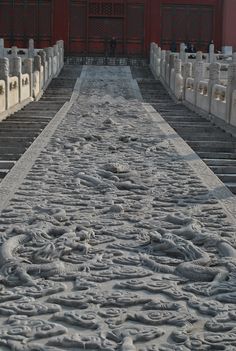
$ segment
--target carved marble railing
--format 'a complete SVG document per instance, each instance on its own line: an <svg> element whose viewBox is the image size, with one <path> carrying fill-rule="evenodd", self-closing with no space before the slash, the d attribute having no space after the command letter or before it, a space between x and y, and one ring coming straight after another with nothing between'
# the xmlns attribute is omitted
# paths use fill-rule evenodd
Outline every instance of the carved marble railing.
<svg viewBox="0 0 236 351"><path fill-rule="evenodd" d="M227 123L236 127L236 53L229 57L227 63L221 59L217 60L217 55L210 48L210 54L205 54L201 52L197 52L192 59L188 59L189 54L185 53L182 45L180 53L173 53L169 51L163 50L156 44L152 42L151 47L150 66L156 78L161 80L164 85L175 98L184 103L194 110L213 116Z"/></svg>
<svg viewBox="0 0 236 351"><path fill-rule="evenodd" d="M3 39L0 39L0 120L20 109L31 101L39 99L49 84L53 77L57 76L61 70L64 64L64 45L63 41L59 41L52 47L41 49L35 49L33 40L29 39L29 48L25 49L19 49L16 47L8 48L4 48L4 43Z"/></svg>
<svg viewBox="0 0 236 351"><path fill-rule="evenodd" d="M210 112L215 116L222 118L222 116L226 116L226 87L218 84L215 84L213 87L212 92L210 106Z"/></svg>

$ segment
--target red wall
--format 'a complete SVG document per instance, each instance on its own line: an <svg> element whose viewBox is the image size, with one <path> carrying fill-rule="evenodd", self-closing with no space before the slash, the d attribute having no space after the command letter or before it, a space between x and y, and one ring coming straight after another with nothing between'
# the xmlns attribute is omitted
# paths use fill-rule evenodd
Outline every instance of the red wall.
<svg viewBox="0 0 236 351"><path fill-rule="evenodd" d="M54 42L57 40L64 40L64 41L66 45L68 41L69 29L69 0L54 0L53 9L54 7L54 33L53 38Z"/></svg>
<svg viewBox="0 0 236 351"><path fill-rule="evenodd" d="M224 46L233 46L235 51L236 51L236 0L226 0L224 1L223 20L223 36L222 41Z"/></svg>
<svg viewBox="0 0 236 351"><path fill-rule="evenodd" d="M148 54L149 50L150 42L154 41L161 45L161 6L167 4L196 5L203 5L212 6L213 10L213 34L212 38L217 48L220 49L222 44L222 6L223 0L125 0L126 6L134 6L143 4L145 11L145 17L144 21L145 25L144 34L144 54ZM78 53L82 53L82 45L84 49L86 44L86 39L82 39L76 43L75 38L70 39L70 0L54 0L54 39L58 39L62 38L64 40L67 51L72 52L78 49ZM126 46L123 53L135 53L135 40L129 40L125 37ZM90 48L93 45L99 48L98 40L97 43L87 44ZM101 2L103 0L97 0ZM101 43L99 47L102 47ZM236 0L231 0L235 2Z"/></svg>
<svg viewBox="0 0 236 351"><path fill-rule="evenodd" d="M84 0L43 0L42 3L37 0L0 0L0 36L5 38L7 46L16 45L20 47L26 46L29 38L33 37L37 47L44 47L53 44L56 40L63 39L65 43L66 52L78 54L95 53L103 53L107 44L102 36L106 29L101 29L101 25L105 25L110 35L112 31L111 24L115 31L122 34L118 44L117 51L124 55L148 55L149 52L150 42L154 41L161 45L162 5L175 5L173 4L198 6L201 5L212 6L213 16L213 39L217 47L220 48L222 43L222 23L223 3L225 4L224 15L224 20L223 43L226 45L236 41L236 36L232 35L233 29L234 19L236 11L236 0L124 0L91 0L91 2L104 3L119 3L124 4L124 13L112 22L113 15L109 18L102 20L102 15L94 16L90 12L89 5L90 1ZM95 31L98 27L98 33Z"/></svg>
<svg viewBox="0 0 236 351"><path fill-rule="evenodd" d="M222 43L222 17L223 1L229 1L227 0L200 0L202 1L196 0L150 0L150 5L151 9L150 14L150 23L149 27L150 33L150 41L154 41L161 45L161 36L162 30L161 26L164 19L162 19L162 6L169 5L167 6L178 5L192 5L198 7L205 6L212 7L213 13L213 24L212 22L213 30L213 34L211 40L213 39L216 47L220 50ZM236 4L236 0L229 0L232 1ZM207 29L207 22L205 25ZM198 26L201 26L200 22Z"/></svg>

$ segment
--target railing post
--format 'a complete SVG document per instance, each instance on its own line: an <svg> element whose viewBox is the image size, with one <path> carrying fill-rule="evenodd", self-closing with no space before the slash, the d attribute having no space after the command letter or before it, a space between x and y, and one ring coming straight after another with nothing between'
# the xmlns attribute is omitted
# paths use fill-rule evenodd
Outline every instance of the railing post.
<svg viewBox="0 0 236 351"><path fill-rule="evenodd" d="M17 102L21 102L21 93L22 83L21 79L22 73L22 62L21 57L15 56L15 52L17 55L17 49L16 52L14 50L13 58L11 59L12 63L12 76L16 76L18 79L18 88L17 86L19 93L19 101Z"/></svg>
<svg viewBox="0 0 236 351"><path fill-rule="evenodd" d="M195 96L194 101L196 106L197 97L198 87L199 82L203 79L204 79L205 71L205 67L204 63L202 59L202 52L198 51L196 55L196 60L194 70L194 90Z"/></svg>
<svg viewBox="0 0 236 351"><path fill-rule="evenodd" d="M185 99L186 85L187 78L192 77L193 75L193 66L191 62L188 62L184 64L183 71L183 99Z"/></svg>
<svg viewBox="0 0 236 351"><path fill-rule="evenodd" d="M35 56L34 43L34 39L29 39L28 55L28 58L33 58Z"/></svg>
<svg viewBox="0 0 236 351"><path fill-rule="evenodd" d="M171 89L174 93L174 82L173 82L175 74L174 70L175 64L175 54L170 54L169 63L169 71L168 75L169 79L167 82L167 84Z"/></svg>
<svg viewBox="0 0 236 351"><path fill-rule="evenodd" d="M181 43L180 46L180 59L181 59L184 64L185 62L186 57L185 52L186 47L185 43Z"/></svg>
<svg viewBox="0 0 236 351"><path fill-rule="evenodd" d="M211 63L210 67L209 68L209 81L208 86L209 104L209 111L211 114L212 98L212 93L214 85L219 84L220 84L220 71L221 65L218 63Z"/></svg>
<svg viewBox="0 0 236 351"><path fill-rule="evenodd" d="M210 44L209 49L209 63L214 63L216 58L215 55L215 51L214 53L215 49L214 44Z"/></svg>
<svg viewBox="0 0 236 351"><path fill-rule="evenodd" d="M2 38L0 38L0 58L4 58L5 54L4 45L4 39Z"/></svg>
<svg viewBox="0 0 236 351"><path fill-rule="evenodd" d="M165 80L165 72L166 56L166 52L167 51L163 50L161 52L161 77L164 82Z"/></svg>
<svg viewBox="0 0 236 351"><path fill-rule="evenodd" d="M171 53L168 49L166 52L165 68L165 81L168 85L169 83L169 71L170 55Z"/></svg>
<svg viewBox="0 0 236 351"><path fill-rule="evenodd" d="M9 103L9 59L7 58L0 58L0 79L4 80L5 82L5 87L6 93L5 91L6 97L6 110L8 109Z"/></svg>
<svg viewBox="0 0 236 351"><path fill-rule="evenodd" d="M59 50L59 68L61 71L62 66L63 68L64 60L64 42L61 40L57 42Z"/></svg>
<svg viewBox="0 0 236 351"><path fill-rule="evenodd" d="M159 79L161 72L161 49L159 46L157 49L157 57L156 72L157 76Z"/></svg>
<svg viewBox="0 0 236 351"><path fill-rule="evenodd" d="M226 110L226 119L228 123L230 123L232 106L232 95L234 90L236 90L236 53L233 53L233 62L229 65L228 72L228 83L226 91L226 105L227 103Z"/></svg>
<svg viewBox="0 0 236 351"><path fill-rule="evenodd" d="M46 52L44 50L40 50L38 53L39 57L40 55L41 60L41 64L43 67L44 73L43 71L44 80L43 85L45 85L47 81L48 77L48 75L46 71Z"/></svg>
<svg viewBox="0 0 236 351"><path fill-rule="evenodd" d="M58 73L59 69L59 53L58 46L57 44L53 46L54 60L54 75L55 77Z"/></svg>
<svg viewBox="0 0 236 351"><path fill-rule="evenodd" d="M174 92L175 96L178 100L182 100L183 99L183 95L184 81L182 74L182 60L180 59L176 59L175 62L175 71L174 88Z"/></svg>
<svg viewBox="0 0 236 351"><path fill-rule="evenodd" d="M41 73L41 57L38 55L37 54L34 58L34 69L32 70L40 72L39 73L39 91L41 91L43 87L43 85ZM37 98L37 96L34 97Z"/></svg>
<svg viewBox="0 0 236 351"><path fill-rule="evenodd" d="M47 47L49 48L45 48L44 50L46 53L46 58L48 62L49 70L49 76L50 78L53 74L53 48L51 47Z"/></svg>
<svg viewBox="0 0 236 351"><path fill-rule="evenodd" d="M150 65L153 69L153 61L154 47L154 43L153 41L150 45Z"/></svg>
<svg viewBox="0 0 236 351"><path fill-rule="evenodd" d="M24 73L27 73L29 76L30 92L30 96L33 97L33 58L29 58L24 60Z"/></svg>

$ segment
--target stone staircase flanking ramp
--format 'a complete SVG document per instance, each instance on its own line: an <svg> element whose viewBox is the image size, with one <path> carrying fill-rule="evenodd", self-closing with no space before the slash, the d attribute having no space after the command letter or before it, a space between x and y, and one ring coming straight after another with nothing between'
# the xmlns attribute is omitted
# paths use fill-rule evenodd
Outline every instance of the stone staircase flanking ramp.
<svg viewBox="0 0 236 351"><path fill-rule="evenodd" d="M151 72L148 77L147 71L147 67L142 73L142 69L136 70L131 68L133 75L137 80L144 102L151 104L154 108L169 124L189 145L198 155L235 195L236 193L236 167L236 141L236 137L221 128L205 118L190 110L184 105L175 103L171 98L160 81L154 79Z"/></svg>
<svg viewBox="0 0 236 351"><path fill-rule="evenodd" d="M37 102L33 102L14 114L8 117L0 123L0 181L2 180L17 161L48 124L65 103L70 100L76 80L80 75L82 67L78 66L65 65L58 77L53 79L41 99Z"/></svg>

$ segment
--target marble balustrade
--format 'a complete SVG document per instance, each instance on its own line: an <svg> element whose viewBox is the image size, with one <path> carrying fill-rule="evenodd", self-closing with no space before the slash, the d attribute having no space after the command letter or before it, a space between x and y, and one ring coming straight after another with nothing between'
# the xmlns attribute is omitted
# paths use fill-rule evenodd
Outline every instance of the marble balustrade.
<svg viewBox="0 0 236 351"><path fill-rule="evenodd" d="M162 50L156 43L152 43L150 54L150 66L153 73L156 78L161 80L168 91L179 101L181 101L194 110L210 115L222 120L228 124L236 126L236 52L231 56L226 56L214 53L214 45L211 46L209 54L198 52L194 54L185 53L184 48L184 44L180 45L180 52L174 53L167 50Z"/></svg>
<svg viewBox="0 0 236 351"><path fill-rule="evenodd" d="M64 45L63 41L57 41L53 47L42 49L35 49L33 40L29 39L29 47L26 49L20 49L16 47L8 48L4 48L4 40L0 38L0 121L9 115L20 109L31 101L39 99L49 84L53 77L56 77L60 72L64 64Z"/></svg>

